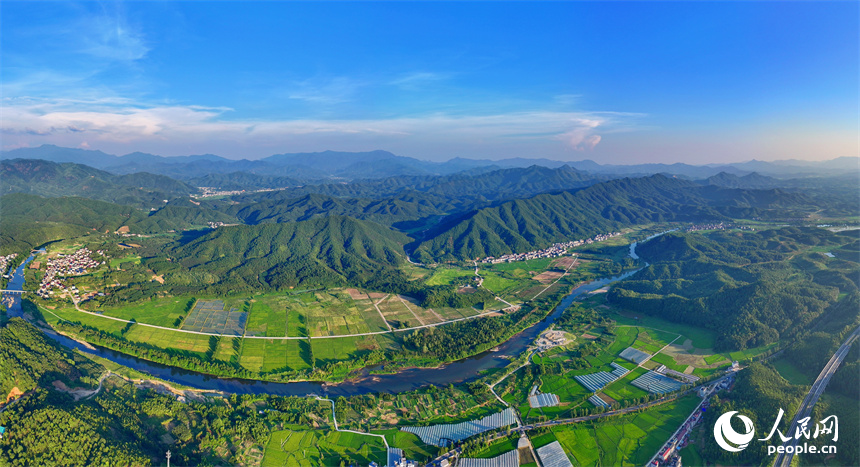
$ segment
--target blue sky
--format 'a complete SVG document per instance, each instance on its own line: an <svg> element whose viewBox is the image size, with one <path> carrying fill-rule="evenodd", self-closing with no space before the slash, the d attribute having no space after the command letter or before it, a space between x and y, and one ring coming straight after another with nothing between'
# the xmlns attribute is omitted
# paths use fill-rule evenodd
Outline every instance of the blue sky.
<svg viewBox="0 0 860 467"><path fill-rule="evenodd" d="M358 151L381 149L421 159L539 157L567 160L591 159L604 163L675 162L702 163L759 159L827 159L860 153L859 2L471 2L302 3L298 2L5 2L0 3L0 55L3 149L50 144L97 149L116 154L141 151L164 155L213 153L232 158L257 158L276 153L333 150Z"/></svg>

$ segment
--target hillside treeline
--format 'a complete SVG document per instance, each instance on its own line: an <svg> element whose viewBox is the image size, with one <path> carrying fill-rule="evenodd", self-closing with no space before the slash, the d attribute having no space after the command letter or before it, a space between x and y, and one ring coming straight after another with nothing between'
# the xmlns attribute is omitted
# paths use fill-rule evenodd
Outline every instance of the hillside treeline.
<svg viewBox="0 0 860 467"><path fill-rule="evenodd" d="M675 233L664 235L642 245L638 250L640 256L653 263L635 276L616 285L607 296L610 301L620 306L673 321L706 327L717 332L716 350L732 350L756 347L796 336L798 332L808 329L827 316L847 294L856 292L860 283L860 267L855 256L847 253L856 239L846 234L837 234L819 229L784 228L777 230L738 233L720 232L709 235ZM830 258L821 253L806 251L812 247L832 247L839 256Z"/></svg>

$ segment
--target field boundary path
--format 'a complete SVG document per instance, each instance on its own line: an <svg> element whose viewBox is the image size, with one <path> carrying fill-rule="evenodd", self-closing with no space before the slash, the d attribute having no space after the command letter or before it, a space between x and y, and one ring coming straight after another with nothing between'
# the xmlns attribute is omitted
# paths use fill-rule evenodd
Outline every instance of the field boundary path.
<svg viewBox="0 0 860 467"><path fill-rule="evenodd" d="M81 309L77 301L74 304L76 311L98 317L126 323L133 323L136 325L158 329L175 332L220 337L241 337L245 339L288 340L327 339L334 338L355 337L402 332L444 325L477 318L498 313L501 310L493 310L475 315L440 322L405 328L391 329L388 324L387 320L383 319L390 330L340 335L302 337L290 336L277 337L259 336L238 336L230 334L209 333L172 328L123 319ZM52 313L51 314L64 321L70 321ZM39 306L40 310L51 311Z"/></svg>
<svg viewBox="0 0 860 467"><path fill-rule="evenodd" d="M238 336L230 334L212 333L186 330L155 325L114 317L100 313L87 311L79 307L79 301L73 300L74 307L76 311L98 317L126 323L133 323L140 326L169 331L200 335L220 337L240 337L244 339L289 340L324 339L367 336L410 331L425 328L434 327L496 314L502 310L492 310L470 316L442 321L435 323L426 324L416 315L404 300L404 304L422 325L405 328L393 329L385 318L376 301L370 300L388 328L388 331L379 331L338 335L301 337L291 336L272 337L266 336ZM555 282L550 284L528 301L533 300L559 281L577 264L576 259ZM44 309L61 320L68 321L40 306L40 310ZM506 301L496 297L502 302L510 306L514 306ZM379 303L391 295L387 294ZM476 275L479 268L476 263ZM438 312L432 311L438 316Z"/></svg>
<svg viewBox="0 0 860 467"><path fill-rule="evenodd" d="M412 309L409 305L407 301L400 295L397 295L398 298L410 312L418 321L421 325L425 325L426 324Z"/></svg>
<svg viewBox="0 0 860 467"><path fill-rule="evenodd" d="M562 275L557 278L557 279L535 295L528 301L533 301L551 287L557 283L563 278L567 275L571 268L575 266L578 260L578 257L575 257L574 261L571 264L565 271Z"/></svg>
<svg viewBox="0 0 860 467"><path fill-rule="evenodd" d="M384 435L362 432L353 430L339 429L336 418L335 402L331 399L326 398L316 397L316 400L323 401L327 401L331 403L332 409L332 418L334 426L335 431L352 433L361 435L377 437L381 438L385 446L386 450L386 463L387 465L388 454L391 449Z"/></svg>
<svg viewBox="0 0 860 467"><path fill-rule="evenodd" d="M379 308L377 302L373 301L368 294L368 298L371 302L388 328L388 332L392 332L392 329L390 325L384 315ZM388 295L387 294L384 298L379 301L380 302L385 299Z"/></svg>

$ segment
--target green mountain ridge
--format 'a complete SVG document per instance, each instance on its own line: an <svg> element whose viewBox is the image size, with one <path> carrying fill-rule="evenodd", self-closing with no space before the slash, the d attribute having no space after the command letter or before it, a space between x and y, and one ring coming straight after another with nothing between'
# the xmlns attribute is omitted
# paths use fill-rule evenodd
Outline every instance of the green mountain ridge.
<svg viewBox="0 0 860 467"><path fill-rule="evenodd" d="M77 196L120 204L148 207L162 204L164 200L196 192L197 189L163 175L157 175L143 172L119 176L84 165L72 163L59 163L30 159L0 160L0 194L27 193L48 197Z"/></svg>
<svg viewBox="0 0 860 467"><path fill-rule="evenodd" d="M174 261L153 261L148 264L160 274L164 272L169 283L198 287L217 285L237 290L263 286L274 289L285 289L299 285L363 284L375 280L393 280L401 275L395 268L403 262L403 245L409 238L378 224L342 216L330 216L298 222L252 226L223 227L183 245L170 248L167 253Z"/></svg>
<svg viewBox="0 0 860 467"><path fill-rule="evenodd" d="M831 246L835 248L855 241L855 237L811 228L785 228L757 232L717 232L710 235L670 233L646 242L637 249L638 254L651 264L634 277L621 282L611 289L608 296L610 301L629 309L674 321L710 328L717 332L717 350L752 348L789 338L818 322L826 321L838 302L839 294L858 292L857 261L831 259L819 253L802 253L812 246Z"/></svg>
<svg viewBox="0 0 860 467"><path fill-rule="evenodd" d="M691 182L656 175L642 178L613 180L597 184L575 191L541 194L530 198L513 200L443 220L438 226L425 233L422 239L414 245L415 254L421 261L462 260L520 252L546 247L552 244L616 230L624 226L646 222L722 220L732 217L752 218L762 216L773 210L794 215L796 209L809 208L812 204L803 195L779 190L741 190L716 187L703 187Z"/></svg>

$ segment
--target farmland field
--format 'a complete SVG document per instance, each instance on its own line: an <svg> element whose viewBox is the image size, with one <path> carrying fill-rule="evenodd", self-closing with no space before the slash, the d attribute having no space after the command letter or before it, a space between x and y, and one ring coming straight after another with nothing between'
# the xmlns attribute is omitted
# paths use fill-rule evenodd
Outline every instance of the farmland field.
<svg viewBox="0 0 860 467"><path fill-rule="evenodd" d="M437 447L424 444L417 435L396 429L390 429L388 430L374 430L372 434L379 434L384 435L390 446L402 449L406 458L421 461L435 457L440 449Z"/></svg>
<svg viewBox="0 0 860 467"><path fill-rule="evenodd" d="M281 340L245 339L243 343L239 361L242 366L253 371L268 372L287 369L298 370L310 367L310 352L307 340Z"/></svg>
<svg viewBox="0 0 860 467"><path fill-rule="evenodd" d="M470 453L467 457L474 458L485 458L487 459L496 457L510 451L518 449L517 448L518 437L514 436L510 438L504 438L495 441L475 452Z"/></svg>
<svg viewBox="0 0 860 467"><path fill-rule="evenodd" d="M599 421L552 427L552 436L544 435L535 438L536 445L540 446L551 443L554 437L558 440L570 458L575 460L575 464L586 466L599 465L644 465L671 435L701 400L691 395L635 414L631 414Z"/></svg>
<svg viewBox="0 0 860 467"><path fill-rule="evenodd" d="M188 315L191 309L186 309L191 298L190 296L175 297L152 300L130 304L120 307L105 307L99 310L106 315L128 320L134 319L138 322L167 327L178 327L176 324L177 319L184 318Z"/></svg>
<svg viewBox="0 0 860 467"><path fill-rule="evenodd" d="M285 430L273 432L266 446L262 466L300 466L339 465L342 459L350 459L364 465L374 462L384 465L386 460L386 453L384 445L380 438L373 436L364 436L359 434L344 432L313 430Z"/></svg>
<svg viewBox="0 0 860 467"><path fill-rule="evenodd" d="M471 278L475 277L474 273L474 269L444 267L440 267L435 270L430 278L426 280L426 285L444 285L462 283L468 282Z"/></svg>

